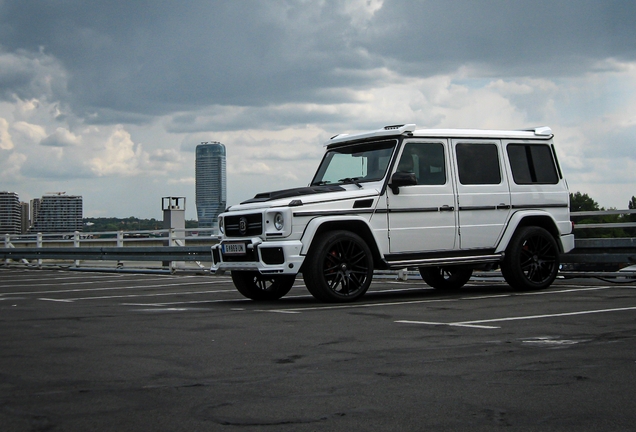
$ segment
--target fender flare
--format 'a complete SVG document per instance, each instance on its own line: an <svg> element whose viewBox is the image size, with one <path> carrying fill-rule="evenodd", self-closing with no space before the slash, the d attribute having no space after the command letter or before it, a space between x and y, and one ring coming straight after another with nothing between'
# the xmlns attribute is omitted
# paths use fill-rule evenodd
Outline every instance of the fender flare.
<svg viewBox="0 0 636 432"><path fill-rule="evenodd" d="M318 216L309 221L301 237L302 247L300 254L306 256L312 245L317 234L324 226L328 225L335 229L349 230L358 234L367 242L374 254L379 253L379 244L375 234L367 219L363 217L355 215L345 217L341 216ZM360 228L352 230L350 226L361 227L364 232L360 232Z"/></svg>
<svg viewBox="0 0 636 432"><path fill-rule="evenodd" d="M562 248L557 222L552 214L548 212L539 210L519 210L512 215L508 221L507 225L495 249L495 253L500 253L505 251L512 237L520 226L539 226L549 231L554 237L560 249Z"/></svg>

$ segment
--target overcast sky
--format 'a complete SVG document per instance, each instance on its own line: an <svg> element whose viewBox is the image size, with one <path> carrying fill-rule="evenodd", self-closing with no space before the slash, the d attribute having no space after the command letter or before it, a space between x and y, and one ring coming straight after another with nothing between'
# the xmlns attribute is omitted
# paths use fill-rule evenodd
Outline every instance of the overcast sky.
<svg viewBox="0 0 636 432"><path fill-rule="evenodd" d="M220 141L227 146L228 200L231 205L264 191L308 185L324 150L323 143L332 135L380 128L388 124L415 123L421 128L447 127L517 129L546 124L553 129L562 166L572 192L585 192L605 207L625 208L636 188L636 2L623 0L434 1L400 0L308 0L228 1L0 0L0 189L18 193L23 202L57 190L84 197L84 216L161 218L161 196L186 196L188 219L195 219L194 147L202 141Z"/></svg>

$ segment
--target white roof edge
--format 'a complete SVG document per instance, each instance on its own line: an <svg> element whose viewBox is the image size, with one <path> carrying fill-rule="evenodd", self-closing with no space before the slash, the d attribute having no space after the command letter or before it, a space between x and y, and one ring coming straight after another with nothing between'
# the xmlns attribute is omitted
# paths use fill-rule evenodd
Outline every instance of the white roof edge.
<svg viewBox="0 0 636 432"><path fill-rule="evenodd" d="M404 124L400 125L389 125L377 130L359 133L357 134L338 134L331 138L325 145L329 145L334 143L359 139L374 137L391 136L400 135L406 133L412 133L416 128L416 124Z"/></svg>
<svg viewBox="0 0 636 432"><path fill-rule="evenodd" d="M416 124L404 124L406 125L387 126L382 129L355 134L340 134L333 137L325 145L367 138L395 135L400 135L406 133L415 137L439 137L446 136L453 137L494 138L512 138L520 139L541 138L548 139L553 136L551 128L546 126L537 127L519 130L497 130L475 129L415 129Z"/></svg>

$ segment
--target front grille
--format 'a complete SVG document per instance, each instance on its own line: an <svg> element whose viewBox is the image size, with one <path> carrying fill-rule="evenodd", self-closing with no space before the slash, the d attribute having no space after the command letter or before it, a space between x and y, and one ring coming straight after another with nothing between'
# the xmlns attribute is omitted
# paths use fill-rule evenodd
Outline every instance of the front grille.
<svg viewBox="0 0 636 432"><path fill-rule="evenodd" d="M255 214L251 214L236 216L226 216L224 220L224 224L227 237L244 237L257 236L262 234L263 224L261 212ZM244 217L246 225L246 232L241 232L240 228L241 224L241 221Z"/></svg>

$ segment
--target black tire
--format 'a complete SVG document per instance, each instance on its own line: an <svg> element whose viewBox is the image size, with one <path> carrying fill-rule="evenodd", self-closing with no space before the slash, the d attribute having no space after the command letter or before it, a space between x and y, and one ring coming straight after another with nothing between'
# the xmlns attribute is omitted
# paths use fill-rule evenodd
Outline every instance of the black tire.
<svg viewBox="0 0 636 432"><path fill-rule="evenodd" d="M473 273L473 269L468 267L454 266L449 266L445 267L420 267L419 270L421 276L425 283L436 289L447 291L453 291L458 290L468 282Z"/></svg>
<svg viewBox="0 0 636 432"><path fill-rule="evenodd" d="M295 275L263 275L258 272L252 271L232 271L231 276L234 284L238 291L244 296L253 300L259 301L278 300L289 292L293 285L296 277Z"/></svg>
<svg viewBox="0 0 636 432"><path fill-rule="evenodd" d="M515 290L539 290L549 287L555 279L559 268L559 250L555 239L548 231L540 227L521 227L513 236L506 250L505 256L501 266L502 274L509 285Z"/></svg>
<svg viewBox="0 0 636 432"><path fill-rule="evenodd" d="M373 276L373 258L370 248L362 238L356 234L348 231L330 231L316 238L304 263L303 278L310 293L318 300L329 302L346 302L353 301L365 294L369 287Z"/></svg>

